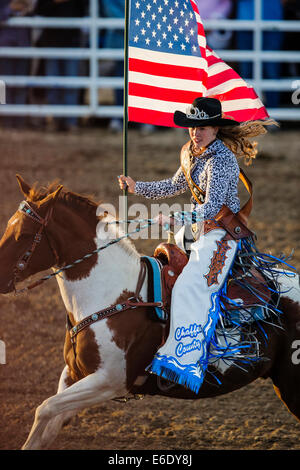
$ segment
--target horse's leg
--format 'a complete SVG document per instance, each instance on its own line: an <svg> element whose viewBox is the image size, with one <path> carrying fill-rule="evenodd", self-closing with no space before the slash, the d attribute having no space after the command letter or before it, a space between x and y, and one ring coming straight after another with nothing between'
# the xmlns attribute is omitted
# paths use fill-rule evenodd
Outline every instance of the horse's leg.
<svg viewBox="0 0 300 470"><path fill-rule="evenodd" d="M47 425L43 433L42 437L42 441L45 442L47 447L49 447L57 435L59 431L69 420L76 412L72 411L68 413L62 413L51 419ZM67 387L71 385L70 380L69 371L69 367L66 365L61 374L58 386L57 394L62 393Z"/></svg>
<svg viewBox="0 0 300 470"><path fill-rule="evenodd" d="M50 437L52 442L61 428L62 419L56 421L52 420L59 415L73 412L73 415L80 410L97 404L104 401L126 393L123 387L117 388L109 379L108 374L104 371L99 371L82 379L69 387L60 393L49 398L42 403L36 410L35 419L32 429L23 447L24 450L39 449L43 448L47 443L44 438L44 431L50 420L53 422L49 428L51 431L51 437L46 434L45 438ZM56 422L58 425L58 430L55 426Z"/></svg>
<svg viewBox="0 0 300 470"><path fill-rule="evenodd" d="M273 373L271 377L273 381L274 389L277 395L286 406L291 413L300 421L300 340L298 340L298 354L293 347L293 343L290 344L289 351L284 355L278 370ZM293 355L295 357L295 361L293 364Z"/></svg>
<svg viewBox="0 0 300 470"><path fill-rule="evenodd" d="M284 335L280 350L275 363L273 364L271 376L276 394L283 402L295 417L300 421L300 332L299 328L300 324L300 304L287 299L283 299L281 307L287 318L286 329L286 334Z"/></svg>
<svg viewBox="0 0 300 470"><path fill-rule="evenodd" d="M276 370L272 375L274 389L277 395L286 406L291 413L300 421L300 364L299 357L300 359L299 349L300 341L298 341L298 352L297 363L292 363L292 357L295 350L292 349L292 342L290 346L290 351L285 354L279 366L280 370Z"/></svg>

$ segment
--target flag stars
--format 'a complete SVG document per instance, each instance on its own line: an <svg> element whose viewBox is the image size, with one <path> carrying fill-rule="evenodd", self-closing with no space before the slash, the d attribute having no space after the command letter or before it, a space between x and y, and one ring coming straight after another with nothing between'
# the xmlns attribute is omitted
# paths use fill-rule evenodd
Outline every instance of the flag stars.
<svg viewBox="0 0 300 470"><path fill-rule="evenodd" d="M196 55L199 51L199 46L195 41L197 38L197 28L194 28L194 24L195 16L191 9L190 0L133 0L133 4L137 10L135 16L131 21L134 26L134 30L131 41L137 47L142 47L153 48L160 51L169 51L173 53L190 54Z"/></svg>

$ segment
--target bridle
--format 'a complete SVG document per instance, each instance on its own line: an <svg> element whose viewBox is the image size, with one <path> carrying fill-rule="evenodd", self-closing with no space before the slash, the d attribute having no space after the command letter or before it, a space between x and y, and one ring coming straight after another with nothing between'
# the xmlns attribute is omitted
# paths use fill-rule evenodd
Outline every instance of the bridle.
<svg viewBox="0 0 300 470"><path fill-rule="evenodd" d="M46 214L44 218L39 215L31 206L26 200L25 200L20 203L18 210L20 212L34 221L39 224L39 228L34 236L32 244L30 246L22 255L18 260L15 267L13 271L13 286L16 293L16 284L18 281L21 273L25 271L37 247L40 243L44 234L55 260L55 264L58 265L58 255L54 247L52 246L48 236L45 229L47 226L52 216L53 210L53 206L50 207Z"/></svg>

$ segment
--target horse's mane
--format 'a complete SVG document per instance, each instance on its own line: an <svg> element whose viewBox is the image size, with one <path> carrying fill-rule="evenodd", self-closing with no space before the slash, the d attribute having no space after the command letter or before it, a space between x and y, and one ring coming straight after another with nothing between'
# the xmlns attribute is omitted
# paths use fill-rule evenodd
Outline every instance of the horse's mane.
<svg viewBox="0 0 300 470"><path fill-rule="evenodd" d="M71 191L64 187L59 194L58 199L63 202L68 206L75 209L84 209L89 212L87 213L94 212L102 201L96 201L94 196L86 194L84 195ZM55 180L46 187L38 187L35 185L31 188L29 193L28 200L34 203L39 202L50 194L54 192L60 185L59 181Z"/></svg>
<svg viewBox="0 0 300 470"><path fill-rule="evenodd" d="M81 210L81 213L86 217L92 215L96 216L97 209L101 202L95 200L94 196L86 194L84 195L73 192L64 187L60 192L58 196L58 201L62 202L67 206L75 210ZM35 185L31 188L29 193L28 200L34 203L37 203L55 191L60 185L59 181L55 180L46 187L39 187ZM130 254L138 255L135 246L128 237L120 242L124 249Z"/></svg>

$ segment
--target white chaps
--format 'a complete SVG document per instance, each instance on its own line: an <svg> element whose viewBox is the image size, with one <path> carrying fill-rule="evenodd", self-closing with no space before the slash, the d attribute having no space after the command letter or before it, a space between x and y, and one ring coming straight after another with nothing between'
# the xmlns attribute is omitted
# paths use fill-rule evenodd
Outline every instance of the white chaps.
<svg viewBox="0 0 300 470"><path fill-rule="evenodd" d="M219 317L220 310L218 293L227 277L235 257L238 245L235 240L222 240L227 233L223 229L217 228L199 236L198 240L193 242L190 247L190 259L179 276L173 288L170 321L170 331L166 343L160 348L148 370L160 376L185 386L197 393L202 384L207 369L209 344ZM184 248L182 242L185 226L176 234L176 241L180 247Z"/></svg>

